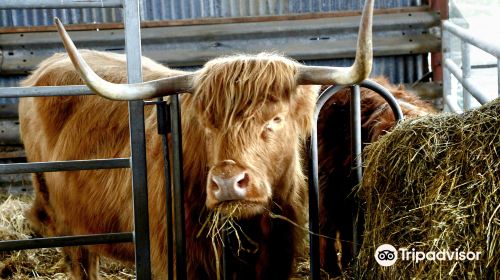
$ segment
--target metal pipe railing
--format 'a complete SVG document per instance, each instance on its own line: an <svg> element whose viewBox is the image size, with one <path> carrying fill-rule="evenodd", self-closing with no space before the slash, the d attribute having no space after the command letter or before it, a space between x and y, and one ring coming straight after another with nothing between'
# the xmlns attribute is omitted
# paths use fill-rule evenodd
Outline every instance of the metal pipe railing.
<svg viewBox="0 0 500 280"><path fill-rule="evenodd" d="M463 41L465 41L486 52L500 59L500 46L491 43L479 37L470 31L455 24L448 20L442 22L443 29L448 31Z"/></svg>
<svg viewBox="0 0 500 280"><path fill-rule="evenodd" d="M70 246L91 245L99 244L120 243L126 243L134 241L133 233L129 232L124 232L120 233L109 233L85 235L52 237L44 238L35 238L23 240L0 241L0 250L4 251L33 249Z"/></svg>
<svg viewBox="0 0 500 280"><path fill-rule="evenodd" d="M361 93L359 84L350 87L351 91L350 98L350 123L351 131L350 129L351 137L351 166L353 169L353 175L351 181L352 186L356 186L362 181L362 159L361 155L362 151L362 125L361 102ZM353 209L356 209L351 213L353 222L352 227L352 240L355 245L353 248L353 256L357 256L358 252L359 237L358 224L354 221L358 221L359 207L356 207L358 203L353 203Z"/></svg>
<svg viewBox="0 0 500 280"><path fill-rule="evenodd" d="M116 158L114 159L106 159L84 160L59 161L47 162L14 163L10 164L0 164L0 174L32 173L43 172L68 171L83 170L108 169L121 168L130 168L130 158Z"/></svg>
<svg viewBox="0 0 500 280"><path fill-rule="evenodd" d="M467 80L471 77L471 73L470 52L470 47L469 43L468 43L464 41L461 42L462 62L462 73L463 79ZM469 110L471 107L471 94L464 86L463 91L463 106L464 110Z"/></svg>
<svg viewBox="0 0 500 280"><path fill-rule="evenodd" d="M458 105L458 100L456 92L452 92L451 85L452 74L463 87L463 109L467 110L471 108L471 96L475 98L480 104L484 104L492 99L489 95L481 90L480 86L473 83L471 77L470 44L492 55L497 58L498 88L498 94L500 97L500 45L493 44L484 39L478 37L470 31L455 24L448 20L442 22L442 33L443 39L442 44L442 48L444 56L443 61L443 94L445 103L451 111L458 113L462 112L462 108ZM452 35L458 38L461 43L461 57L462 69L452 60L451 53L451 41Z"/></svg>
<svg viewBox="0 0 500 280"><path fill-rule="evenodd" d="M497 96L499 96L500 98L500 59L497 59L497 90L498 88Z"/></svg>
<svg viewBox="0 0 500 280"><path fill-rule="evenodd" d="M470 94L471 95L482 104L483 104L489 101L488 95L484 93L481 89L470 80L470 78L464 78L462 74L462 71L459 66L454 63L450 58L444 60L444 65L463 86Z"/></svg>
<svg viewBox="0 0 500 280"><path fill-rule="evenodd" d="M90 95L94 94L88 87L83 85L77 86L51 86L29 87L0 87L0 98L8 98L31 97L36 97L59 96L71 96L86 95Z"/></svg>

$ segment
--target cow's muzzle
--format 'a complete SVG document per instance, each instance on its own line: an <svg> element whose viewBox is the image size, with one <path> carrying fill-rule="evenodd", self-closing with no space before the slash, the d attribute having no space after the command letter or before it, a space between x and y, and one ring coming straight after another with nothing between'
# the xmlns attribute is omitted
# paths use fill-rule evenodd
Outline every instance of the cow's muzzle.
<svg viewBox="0 0 500 280"><path fill-rule="evenodd" d="M232 160L224 160L213 167L209 172L207 184L207 199L206 203L207 207L212 208L223 202L234 201L241 201L252 200L252 197L256 192L252 189L255 188L249 170L242 167Z"/></svg>

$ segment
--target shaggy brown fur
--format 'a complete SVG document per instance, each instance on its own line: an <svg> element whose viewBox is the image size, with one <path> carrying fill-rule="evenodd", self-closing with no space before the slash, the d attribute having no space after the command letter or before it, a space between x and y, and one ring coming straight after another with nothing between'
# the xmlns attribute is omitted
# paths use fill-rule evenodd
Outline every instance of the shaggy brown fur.
<svg viewBox="0 0 500 280"><path fill-rule="evenodd" d="M319 170L320 176L320 234L334 238L333 239L321 238L321 262L324 269L334 275L339 275L352 259L352 214L355 209L353 195L351 153L350 120L350 99L349 89L344 89L333 96L325 105L320 113L318 121ZM365 145L376 140L392 128L395 124L395 119L392 111L384 99L374 92L365 88L361 88L361 97L362 144ZM405 118L410 118L433 113L434 109L430 105L407 92L401 87L396 87L388 82L385 78L379 77L374 80L386 88L398 99Z"/></svg>
<svg viewBox="0 0 500 280"><path fill-rule="evenodd" d="M276 55L262 54L255 56L236 56L218 59L207 63L195 85L194 95L184 94L181 99L183 142L188 278L193 279L215 279L216 271L211 241L205 234L197 235L209 211L205 205L207 198L207 178L212 167L222 160L231 159L251 172L251 184L256 191L268 186L270 192L259 198L258 207L242 207L239 224L247 236L257 243L258 251L238 253L234 247L231 263L235 279L286 279L291 271L293 259L301 250L303 232L284 220L270 218L269 211L282 215L300 225L305 224L306 185L302 169L302 147L312 125L311 120L318 88L311 86L299 86L295 85L296 63ZM21 131L29 161L41 161L125 157L129 156L129 135L126 103L106 100L95 96L27 98L20 101ZM55 172L34 176L36 198L30 213L30 218L42 234L49 236L128 231L132 230L131 182L129 169L66 172ZM165 278L166 270L164 181L162 172L161 139L156 133L156 114L154 108L145 107L152 268L156 278ZM73 274L80 279L94 279L98 257L104 255L128 262L134 261L133 244L115 244L80 247L76 249L66 249ZM57 54L43 62L24 83L26 87L83 84L66 55ZM124 56L84 50L82 55L100 76L111 82L124 83L126 79ZM143 57L143 80L158 79L183 73L162 66ZM236 241L231 239L230 246L236 245Z"/></svg>

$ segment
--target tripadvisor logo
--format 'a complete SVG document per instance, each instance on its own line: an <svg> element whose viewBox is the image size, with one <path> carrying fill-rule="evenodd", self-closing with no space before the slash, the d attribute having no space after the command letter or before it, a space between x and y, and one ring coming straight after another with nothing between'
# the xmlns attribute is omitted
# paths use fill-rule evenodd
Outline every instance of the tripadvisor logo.
<svg viewBox="0 0 500 280"><path fill-rule="evenodd" d="M380 265L385 267L394 265L398 258L398 255L401 261L412 261L416 263L427 260L428 261L478 261L482 252L464 251L460 251L457 249L453 251L442 250L440 251L430 251L426 252L422 251L416 251L415 248L410 249L406 248L399 248L398 250L393 246L389 244L383 244L376 249L374 257L377 262Z"/></svg>
<svg viewBox="0 0 500 280"><path fill-rule="evenodd" d="M397 260L398 253L395 247L389 244L383 244L378 247L375 253L375 258L378 263L382 266L392 266Z"/></svg>

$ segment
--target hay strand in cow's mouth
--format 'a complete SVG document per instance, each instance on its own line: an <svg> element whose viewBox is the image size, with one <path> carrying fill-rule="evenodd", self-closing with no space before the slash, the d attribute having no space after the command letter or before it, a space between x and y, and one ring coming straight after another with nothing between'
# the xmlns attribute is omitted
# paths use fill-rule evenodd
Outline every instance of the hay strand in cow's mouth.
<svg viewBox="0 0 500 280"><path fill-rule="evenodd" d="M206 234L205 236L211 240L213 250L215 258L215 264L217 279L221 280L221 267L220 256L222 247L229 246L226 242L225 236L230 235L234 235L238 244L237 248L236 255L240 255L242 251L254 254L258 251L259 247L257 243L248 236L237 222L237 218L241 216L241 213L245 207L245 203L230 202L232 203L223 203L214 209L209 211L201 227L196 236L198 239L206 230ZM244 241L252 246L250 248L244 247Z"/></svg>
<svg viewBox="0 0 500 280"><path fill-rule="evenodd" d="M304 231L309 234L317 236L322 238L334 240L338 240L340 241L354 244L354 242L349 240L340 239L330 236L310 231L308 227L306 226L302 226L298 224L290 219L282 215L278 214L275 213L269 210L267 210L270 218L274 219L278 219L287 222L293 226L294 226L303 231ZM358 245L360 245L359 242Z"/></svg>

